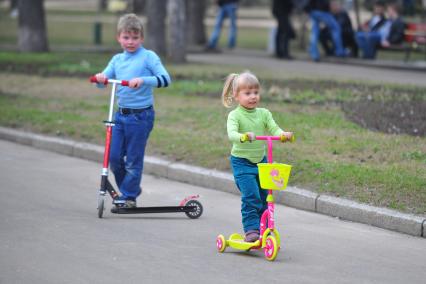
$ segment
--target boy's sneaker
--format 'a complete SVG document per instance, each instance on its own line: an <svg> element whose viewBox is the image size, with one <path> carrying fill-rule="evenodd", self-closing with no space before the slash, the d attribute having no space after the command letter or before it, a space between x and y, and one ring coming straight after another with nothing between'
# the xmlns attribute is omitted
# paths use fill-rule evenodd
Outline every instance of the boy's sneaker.
<svg viewBox="0 0 426 284"><path fill-rule="evenodd" d="M247 242L254 242L258 240L260 236L258 230L250 230L246 232L245 235L244 241Z"/></svg>
<svg viewBox="0 0 426 284"><path fill-rule="evenodd" d="M113 199L113 203L116 207L121 208L135 208L136 206L136 200L128 199L121 199L120 197L114 200Z"/></svg>

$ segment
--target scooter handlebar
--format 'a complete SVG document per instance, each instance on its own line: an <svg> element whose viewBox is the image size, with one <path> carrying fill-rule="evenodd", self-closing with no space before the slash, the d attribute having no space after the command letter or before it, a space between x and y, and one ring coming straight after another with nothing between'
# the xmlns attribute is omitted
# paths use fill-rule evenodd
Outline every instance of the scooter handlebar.
<svg viewBox="0 0 426 284"><path fill-rule="evenodd" d="M102 82L103 81L99 82L96 77L97 76L91 76L89 79L90 82L93 83L97 83L107 85L109 83L114 83L119 84L123 86L129 86L129 81L125 80L123 80L107 79L107 78Z"/></svg>
<svg viewBox="0 0 426 284"><path fill-rule="evenodd" d="M255 136L255 139L258 140L276 140L281 141L281 136ZM295 135L291 135L293 136L291 138L284 141L282 142L294 142L295 140Z"/></svg>

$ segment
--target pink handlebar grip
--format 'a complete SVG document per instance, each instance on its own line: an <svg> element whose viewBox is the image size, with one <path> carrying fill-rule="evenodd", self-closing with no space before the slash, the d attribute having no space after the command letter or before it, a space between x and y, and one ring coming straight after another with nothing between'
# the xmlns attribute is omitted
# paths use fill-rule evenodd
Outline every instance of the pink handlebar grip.
<svg viewBox="0 0 426 284"><path fill-rule="evenodd" d="M129 81L123 80L121 82L122 87L123 86L129 86Z"/></svg>

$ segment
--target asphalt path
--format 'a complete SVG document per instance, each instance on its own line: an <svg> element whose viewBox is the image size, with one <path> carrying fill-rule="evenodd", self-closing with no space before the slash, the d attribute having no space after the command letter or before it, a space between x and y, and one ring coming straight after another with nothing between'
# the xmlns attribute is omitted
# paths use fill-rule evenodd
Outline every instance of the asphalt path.
<svg viewBox="0 0 426 284"><path fill-rule="evenodd" d="M387 68L380 68L369 65L363 66L358 66L351 64L332 63L322 62L316 63L306 59L308 55L304 54L302 60L279 60L273 57L266 52L253 50L236 49L234 50L225 50L221 53L193 53L187 55L189 63L196 63L220 65L241 65L241 70L236 70L233 72L240 72L245 69L249 69L254 72L260 69L267 70L274 73L277 79L287 79L302 78L365 82L376 85L381 83L397 85L408 85L426 87L425 72L395 69L391 67ZM297 58L301 55L295 55Z"/></svg>
<svg viewBox="0 0 426 284"><path fill-rule="evenodd" d="M227 235L241 230L239 207L239 196L150 176L144 176L143 184L144 192L138 203L146 206L165 205L176 205L187 195L200 194L205 214L195 221L182 214L114 215L106 211L102 220L97 218L96 202L101 164L48 152L0 140L0 261L0 283L116 283L120 281L128 283L345 283L424 283L426 277L425 260L426 252L426 239L406 235L278 205L276 209L276 224L283 238L282 248L275 262L265 261L262 251L241 252L230 249L221 254L216 251L215 236L220 233Z"/></svg>

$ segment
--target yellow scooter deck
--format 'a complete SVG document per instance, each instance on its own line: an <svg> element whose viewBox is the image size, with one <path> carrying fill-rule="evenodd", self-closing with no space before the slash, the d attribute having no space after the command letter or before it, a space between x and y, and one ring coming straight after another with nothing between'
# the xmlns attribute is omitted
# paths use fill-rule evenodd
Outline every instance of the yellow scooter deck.
<svg viewBox="0 0 426 284"><path fill-rule="evenodd" d="M229 246L235 249L242 250L248 250L255 247L260 247L260 241L258 240L255 242L246 242L244 241L244 237L237 233L233 233L226 242L228 246Z"/></svg>

